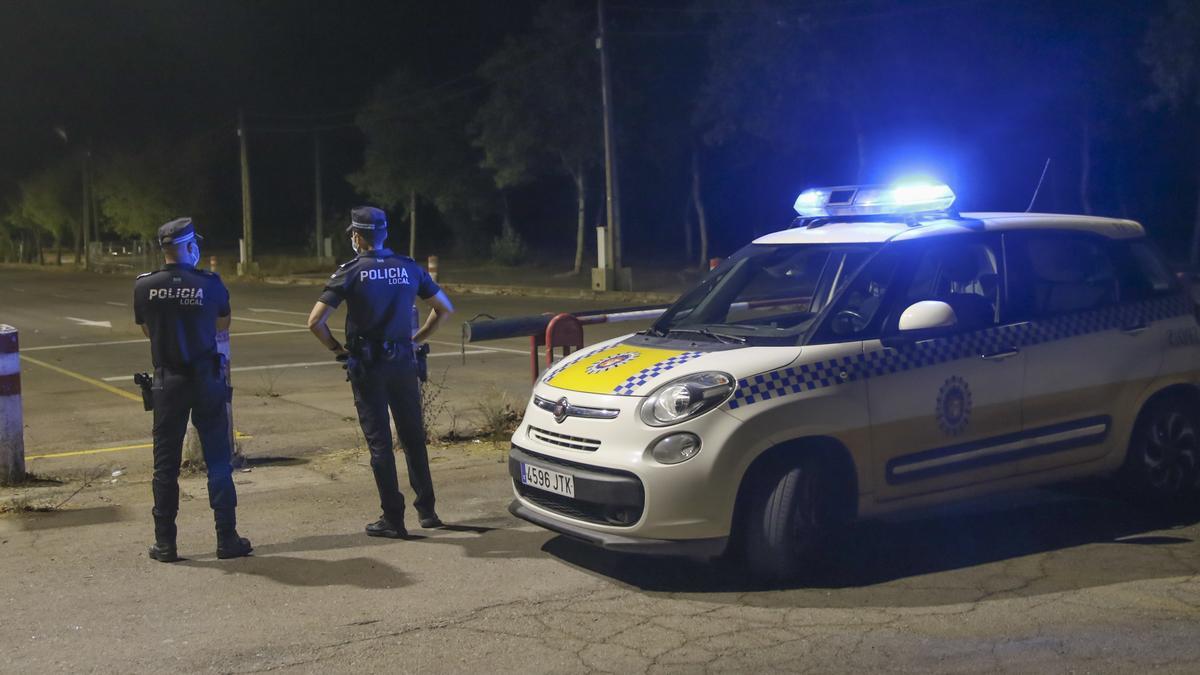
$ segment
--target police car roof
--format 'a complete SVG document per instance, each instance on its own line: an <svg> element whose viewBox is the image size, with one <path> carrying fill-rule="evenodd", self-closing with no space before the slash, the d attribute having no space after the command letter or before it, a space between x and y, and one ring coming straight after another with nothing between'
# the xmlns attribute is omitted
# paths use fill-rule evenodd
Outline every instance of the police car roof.
<svg viewBox="0 0 1200 675"><path fill-rule="evenodd" d="M1088 216L1056 214L987 212L983 213L964 213L956 217L950 216L927 218L913 225L901 218L891 219L883 217L876 220L826 218L816 227L795 227L758 237L753 243L770 245L791 244L820 244L881 243L893 240L899 241L968 232L1046 229L1089 232L1117 239L1144 237L1144 228L1133 220Z"/></svg>

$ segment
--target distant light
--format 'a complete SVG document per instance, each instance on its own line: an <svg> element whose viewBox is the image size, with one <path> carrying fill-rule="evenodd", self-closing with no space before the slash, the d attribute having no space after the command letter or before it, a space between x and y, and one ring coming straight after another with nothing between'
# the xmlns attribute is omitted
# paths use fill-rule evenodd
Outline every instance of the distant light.
<svg viewBox="0 0 1200 675"><path fill-rule="evenodd" d="M940 183L923 182L919 183L903 183L890 186L867 185L809 189L801 193L795 201L794 208L799 215L807 217L900 214L944 211L955 202L955 195L948 185Z"/></svg>

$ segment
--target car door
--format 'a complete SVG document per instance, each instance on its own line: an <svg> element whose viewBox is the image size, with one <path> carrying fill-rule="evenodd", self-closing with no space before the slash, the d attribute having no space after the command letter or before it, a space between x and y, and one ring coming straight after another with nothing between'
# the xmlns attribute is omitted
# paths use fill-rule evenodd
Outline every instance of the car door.
<svg viewBox="0 0 1200 675"><path fill-rule="evenodd" d="M1028 321L1022 348L1026 355L1023 411L1025 444L1029 445L1028 456L1020 463L1020 473L1036 473L1067 465L1095 460L1127 441L1112 434L1115 428L1129 428L1126 418L1135 414L1138 395L1159 370L1167 338L1153 289L1138 289L1126 243L1086 232L1025 231L1005 234L1012 275L1010 287L1014 309Z"/></svg>
<svg viewBox="0 0 1200 675"><path fill-rule="evenodd" d="M1025 355L1016 347L1012 326L1006 321L1004 264L1000 237L989 232L909 241L908 274L889 299L890 315L882 333L890 338L868 342L865 356L877 501L888 501L1003 479L1013 474L1014 457L1007 443L1021 428L1021 399ZM956 324L933 335L910 341L897 334L898 317L909 305L930 300L945 302L955 311Z"/></svg>

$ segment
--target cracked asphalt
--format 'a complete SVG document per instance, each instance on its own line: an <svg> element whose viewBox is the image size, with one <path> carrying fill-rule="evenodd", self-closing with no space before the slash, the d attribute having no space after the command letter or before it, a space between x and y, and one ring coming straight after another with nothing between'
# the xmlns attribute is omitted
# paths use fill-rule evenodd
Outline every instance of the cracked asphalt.
<svg viewBox="0 0 1200 675"><path fill-rule="evenodd" d="M186 477L180 520L180 564L150 562L148 419L136 402L60 371L65 370L133 392L124 374L145 366L146 348L128 317L129 279L0 270L4 321L18 324L29 355L61 370L23 363L28 454L58 455L29 462L38 475L60 479L0 492L0 506L59 507L57 511L0 514L0 672L140 672L665 673L673 672L1200 673L1200 513L1168 520L1135 510L1093 485L1030 491L859 525L828 537L826 558L789 586L763 587L750 582L735 563L619 556L572 542L509 517L505 449L472 442L433 448L433 473L446 530L414 530L408 542L367 538L361 527L377 516L375 490L345 383L297 321L312 304L313 288L234 285L235 343L235 417L252 470L237 473L240 528L257 546L253 558L217 561L203 478ZM482 392L508 392L518 404L528 393L528 362L519 339L459 358L453 329L435 347L449 405L442 422L466 429ZM463 319L485 310L503 316L567 309L560 300L457 297Z"/></svg>
<svg viewBox="0 0 1200 675"><path fill-rule="evenodd" d="M437 448L433 469L447 530L415 530L407 542L367 538L360 529L374 512L373 486L363 453L351 450L309 456L302 461L261 465L237 476L242 503L240 528L257 545L253 558L216 561L202 478L185 480L180 539L182 562L168 566L148 560L148 476L137 472L84 490L61 511L0 517L1 672L466 672L470 673L959 672L1061 673L1200 672L1200 548L1196 518L1165 522L1088 491L1035 491L854 527L830 539L828 559L788 587L756 587L731 563L618 556L552 535L504 515L509 492L503 465L487 445L471 444ZM35 490L66 491L68 485Z"/></svg>

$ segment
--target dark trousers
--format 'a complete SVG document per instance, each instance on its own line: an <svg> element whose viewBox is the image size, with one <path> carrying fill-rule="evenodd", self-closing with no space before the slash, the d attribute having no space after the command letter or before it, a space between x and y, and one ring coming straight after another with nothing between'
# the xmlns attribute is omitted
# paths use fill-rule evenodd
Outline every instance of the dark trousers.
<svg viewBox="0 0 1200 675"><path fill-rule="evenodd" d="M156 369L153 390L154 407L153 448L154 470L152 484L156 533L173 536L179 498L178 480L182 456L182 447L189 416L198 431L207 468L209 500L219 532L232 532L236 525L236 494L232 476L232 453L229 415L226 404L228 390L218 362L214 357L185 372L162 368Z"/></svg>
<svg viewBox="0 0 1200 675"><path fill-rule="evenodd" d="M419 515L432 514L436 507L421 412L421 401L415 359L398 356L393 359L359 364L351 369L350 380L360 424L370 451L370 461L380 498L382 513L394 524L402 524L405 507L404 500L399 490L389 415L390 411L404 449L410 484L415 495L413 504Z"/></svg>

